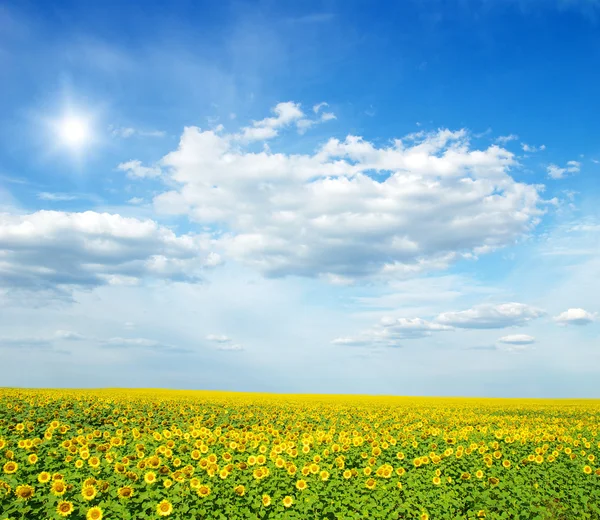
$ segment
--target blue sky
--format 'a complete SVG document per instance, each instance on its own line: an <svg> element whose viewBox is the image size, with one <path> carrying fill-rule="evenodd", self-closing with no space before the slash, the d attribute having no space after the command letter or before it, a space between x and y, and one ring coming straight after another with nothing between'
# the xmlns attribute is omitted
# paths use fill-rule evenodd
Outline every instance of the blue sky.
<svg viewBox="0 0 600 520"><path fill-rule="evenodd" d="M600 275L600 143L598 132L600 61L600 2L593 0L429 1L395 2L151 2L108 5L104 2L5 2L0 9L0 347L4 385L36 387L135 386L249 391L531 397L599 397L600 337L598 294Z"/></svg>

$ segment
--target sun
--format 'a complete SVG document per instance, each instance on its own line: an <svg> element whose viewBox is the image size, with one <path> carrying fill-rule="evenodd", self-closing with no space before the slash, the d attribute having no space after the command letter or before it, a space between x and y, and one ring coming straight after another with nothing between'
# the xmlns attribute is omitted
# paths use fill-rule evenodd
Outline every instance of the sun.
<svg viewBox="0 0 600 520"><path fill-rule="evenodd" d="M90 141L91 134L89 124L87 120L80 116L67 116L58 122L57 128L60 140L64 144L71 148L80 148Z"/></svg>

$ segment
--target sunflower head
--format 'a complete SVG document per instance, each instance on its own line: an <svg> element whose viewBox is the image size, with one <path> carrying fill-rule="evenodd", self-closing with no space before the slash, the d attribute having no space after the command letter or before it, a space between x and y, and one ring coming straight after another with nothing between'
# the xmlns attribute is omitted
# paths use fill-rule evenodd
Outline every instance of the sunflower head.
<svg viewBox="0 0 600 520"><path fill-rule="evenodd" d="M96 506L89 509L86 515L86 520L102 520L103 516L103 512L101 508Z"/></svg>
<svg viewBox="0 0 600 520"><path fill-rule="evenodd" d="M82 493L81 491L82 496L86 501L90 501L94 499L97 495L97 491L95 487L91 485L90 485L82 487Z"/></svg>
<svg viewBox="0 0 600 520"><path fill-rule="evenodd" d="M51 478L51 477L50 473L44 471L40 473L37 478L38 482L43 484L49 482Z"/></svg>
<svg viewBox="0 0 600 520"><path fill-rule="evenodd" d="M57 506L56 511L59 516L66 517L70 515L73 511L74 510L74 506L72 502L66 501L60 501Z"/></svg>
<svg viewBox="0 0 600 520"><path fill-rule="evenodd" d="M198 485L197 493L199 496L203 498L207 497L210 493L210 487L206 485L200 485L199 487Z"/></svg>
<svg viewBox="0 0 600 520"><path fill-rule="evenodd" d="M163 500L158 504L156 509L159 516L170 516L173 511L173 507L171 503L167 500Z"/></svg>
<svg viewBox="0 0 600 520"><path fill-rule="evenodd" d="M12 461L8 461L8 462L4 464L3 469L4 473L9 474L15 474L18 469L18 465L16 462Z"/></svg>
<svg viewBox="0 0 600 520"><path fill-rule="evenodd" d="M33 497L35 491L33 487L28 485L20 485L16 487L15 493L19 499L27 501Z"/></svg>
<svg viewBox="0 0 600 520"><path fill-rule="evenodd" d="M121 487L118 491L118 497L121 499L127 499L133 496L134 492L133 488L129 486Z"/></svg>

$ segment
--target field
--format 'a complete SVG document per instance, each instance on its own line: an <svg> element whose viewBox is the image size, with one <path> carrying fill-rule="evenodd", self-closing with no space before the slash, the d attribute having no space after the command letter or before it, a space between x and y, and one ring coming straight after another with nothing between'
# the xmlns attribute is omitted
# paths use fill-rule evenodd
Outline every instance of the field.
<svg viewBox="0 0 600 520"><path fill-rule="evenodd" d="M0 389L0 519L62 519L79 520L168 518L173 519L424 519L600 519L600 402L588 400L513 400L304 395L282 395L150 390L115 390L81 391Z"/></svg>

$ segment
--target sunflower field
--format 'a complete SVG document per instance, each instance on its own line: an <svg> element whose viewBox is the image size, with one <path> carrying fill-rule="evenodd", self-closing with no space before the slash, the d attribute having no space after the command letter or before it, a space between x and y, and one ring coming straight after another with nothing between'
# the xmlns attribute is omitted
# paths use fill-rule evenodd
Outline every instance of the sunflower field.
<svg viewBox="0 0 600 520"><path fill-rule="evenodd" d="M93 520L194 519L489 519L600 519L600 402L588 400L520 400L308 395L284 395L152 390L36 390L0 389L0 520L47 519Z"/></svg>

